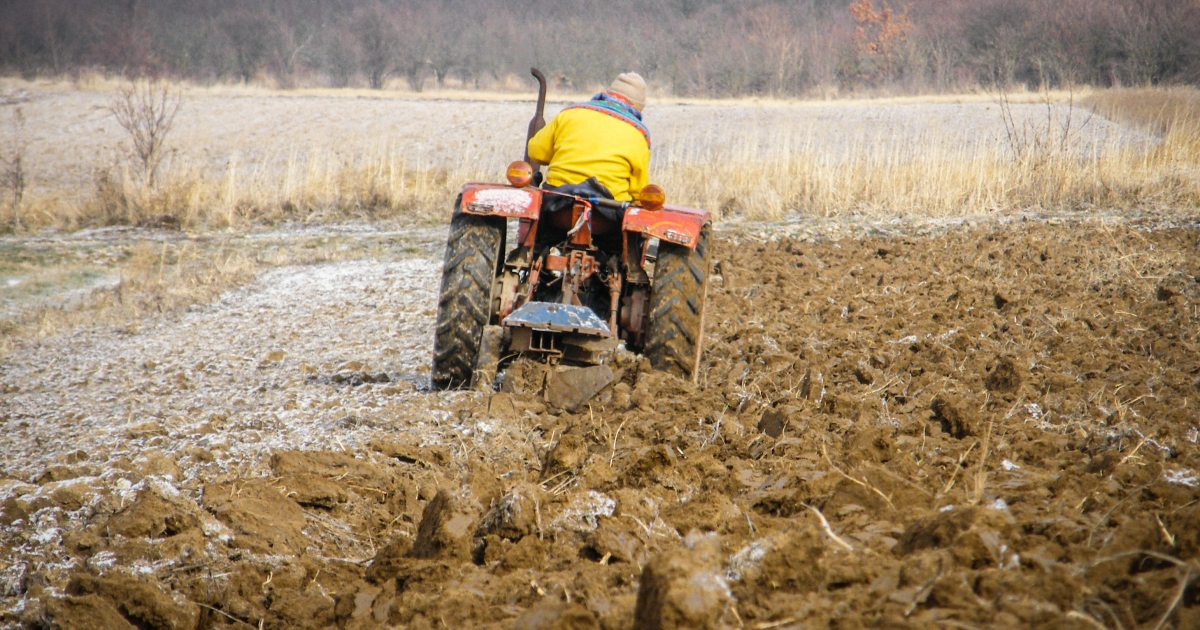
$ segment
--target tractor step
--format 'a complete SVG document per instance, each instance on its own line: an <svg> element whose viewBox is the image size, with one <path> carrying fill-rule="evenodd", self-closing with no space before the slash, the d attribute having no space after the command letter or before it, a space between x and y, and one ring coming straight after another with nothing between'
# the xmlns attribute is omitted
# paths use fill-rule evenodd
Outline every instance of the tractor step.
<svg viewBox="0 0 1200 630"><path fill-rule="evenodd" d="M503 320L503 325L512 330L510 350L521 353L530 352L547 356L560 357L565 362L594 365L602 363L605 355L617 347L617 339L613 337L607 324L597 316L594 311L586 307L543 302L530 302L517 309Z"/></svg>
<svg viewBox="0 0 1200 630"><path fill-rule="evenodd" d="M581 334L602 337L611 337L611 332L607 324L591 309L587 307L544 302L529 302L514 311L503 320L503 325L511 327L520 327L544 331Z"/></svg>

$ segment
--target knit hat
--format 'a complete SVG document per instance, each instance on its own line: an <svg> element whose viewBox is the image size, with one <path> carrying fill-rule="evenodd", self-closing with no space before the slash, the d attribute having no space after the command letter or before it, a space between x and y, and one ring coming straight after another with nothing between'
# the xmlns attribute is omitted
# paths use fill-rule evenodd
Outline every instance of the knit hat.
<svg viewBox="0 0 1200 630"><path fill-rule="evenodd" d="M637 73L630 72L619 75L610 86L609 91L619 94L627 98L639 112L644 109L646 102L646 84L644 79Z"/></svg>

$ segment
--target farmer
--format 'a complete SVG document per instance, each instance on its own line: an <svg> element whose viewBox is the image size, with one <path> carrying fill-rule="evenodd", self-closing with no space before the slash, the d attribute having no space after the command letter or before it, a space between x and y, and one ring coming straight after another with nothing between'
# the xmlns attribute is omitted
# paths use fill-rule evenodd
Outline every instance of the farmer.
<svg viewBox="0 0 1200 630"><path fill-rule="evenodd" d="M549 166L545 181L546 187L571 194L608 197L621 201L632 201L646 184L650 153L650 135L642 120L641 112L646 102L646 83L637 73L625 73L618 76L608 89L585 103L576 104L563 110L529 140L528 154L532 160Z"/></svg>

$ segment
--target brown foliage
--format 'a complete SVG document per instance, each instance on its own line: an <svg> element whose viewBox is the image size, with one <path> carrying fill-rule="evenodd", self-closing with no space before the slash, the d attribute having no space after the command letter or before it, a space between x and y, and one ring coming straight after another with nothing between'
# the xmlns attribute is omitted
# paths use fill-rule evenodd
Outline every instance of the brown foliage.
<svg viewBox="0 0 1200 630"><path fill-rule="evenodd" d="M876 11L872 0L860 0L850 6L849 10L857 24L856 37L861 50L871 55L892 56L897 45L906 41L913 28L912 22L908 15L912 5L906 5L900 13L896 14L887 2L883 1L880 11Z"/></svg>
<svg viewBox="0 0 1200 630"><path fill-rule="evenodd" d="M896 13L885 0L880 9L876 11L872 0L861 0L850 6L849 11L857 24L855 40L859 53L867 58L868 62L862 65L859 76L869 82L891 81L897 74L899 48L906 43L914 25L908 15L912 5L906 5L901 12Z"/></svg>

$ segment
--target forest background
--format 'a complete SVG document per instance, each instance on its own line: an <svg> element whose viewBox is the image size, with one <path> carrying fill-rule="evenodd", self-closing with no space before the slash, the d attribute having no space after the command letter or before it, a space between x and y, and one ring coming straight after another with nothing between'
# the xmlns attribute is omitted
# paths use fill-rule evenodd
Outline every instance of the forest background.
<svg viewBox="0 0 1200 630"><path fill-rule="evenodd" d="M658 94L711 97L756 95L790 97L958 92L990 86L1136 86L1200 82L1200 1L1183 0L920 0L893 5L865 0L636 0L531 2L518 0L5 0L0 1L0 73L31 78L95 73L174 78L203 84L253 82L279 88L322 87L528 89L527 69L534 64L548 73L557 89L584 92L608 82L618 72L634 69L648 78Z"/></svg>

